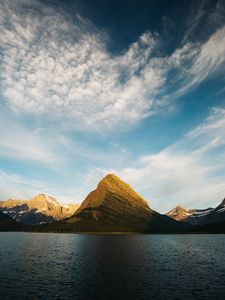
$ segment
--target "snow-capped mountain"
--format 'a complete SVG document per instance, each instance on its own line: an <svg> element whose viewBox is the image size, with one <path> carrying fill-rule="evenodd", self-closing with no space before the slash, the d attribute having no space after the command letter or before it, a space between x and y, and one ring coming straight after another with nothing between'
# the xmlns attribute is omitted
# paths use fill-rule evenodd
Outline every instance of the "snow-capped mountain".
<svg viewBox="0 0 225 300"><path fill-rule="evenodd" d="M214 223L218 223L224 221L225 221L225 199L224 199L221 204L216 207L216 208L196 209L187 209L180 206L179 205L167 213L165 214L168 216L178 221L180 221L195 225L202 225Z"/></svg>
<svg viewBox="0 0 225 300"><path fill-rule="evenodd" d="M40 194L29 200L23 200L11 199L4 201L0 201L0 211L1 211L9 216L13 219L19 222L33 225L52 222L56 220L60 220L72 216L76 210L80 206L76 204L61 205L55 198L45 194Z"/></svg>

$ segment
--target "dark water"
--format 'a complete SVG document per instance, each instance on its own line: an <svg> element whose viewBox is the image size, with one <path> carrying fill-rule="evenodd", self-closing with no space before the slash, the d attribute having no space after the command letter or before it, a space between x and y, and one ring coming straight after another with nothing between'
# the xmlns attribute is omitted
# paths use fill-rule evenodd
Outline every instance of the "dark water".
<svg viewBox="0 0 225 300"><path fill-rule="evenodd" d="M0 300L13 299L17 300L30 299L162 299L225 299L225 235L83 235L61 234L21 233L0 233Z"/></svg>

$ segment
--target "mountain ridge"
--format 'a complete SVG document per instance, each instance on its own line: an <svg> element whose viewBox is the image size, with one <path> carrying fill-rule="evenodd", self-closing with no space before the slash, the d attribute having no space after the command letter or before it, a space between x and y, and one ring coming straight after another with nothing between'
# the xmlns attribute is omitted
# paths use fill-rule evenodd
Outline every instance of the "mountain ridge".
<svg viewBox="0 0 225 300"><path fill-rule="evenodd" d="M187 223L183 225L182 224L156 212L149 207L148 203L127 184L114 174L108 174L100 181L95 190L91 191L81 204L78 210L74 214L73 216L61 221L44 226L48 230L79 232L147 232L166 232L173 231L175 232L188 227Z"/></svg>
<svg viewBox="0 0 225 300"><path fill-rule="evenodd" d="M214 208L208 207L210 208L202 209L187 209L179 205L177 206L173 209L166 213L166 215L178 221L180 221L195 225L204 225L212 223L217 223L225 221L225 199L223 199L221 203L217 206Z"/></svg>
<svg viewBox="0 0 225 300"><path fill-rule="evenodd" d="M72 215L78 207L80 205L74 204L61 205L56 199L51 196L44 194L39 194L28 200L14 199L9 199L4 201L0 201L0 211L1 211L8 215L13 219L19 222L26 224L33 225L37 225L43 223L47 223L63 219Z"/></svg>
<svg viewBox="0 0 225 300"><path fill-rule="evenodd" d="M66 215L64 209L68 213L69 205L62 206L55 198L45 194L40 194L28 200L14 199L10 199L0 202L0 230L11 230L50 232L110 233L184 233L225 232L225 198L216 208L198 209L187 209L179 205L164 215L152 210L147 201L142 197L128 184L123 181L114 174L107 174L98 184L94 190L90 192L78 208ZM26 226L17 221L22 221L33 226Z"/></svg>

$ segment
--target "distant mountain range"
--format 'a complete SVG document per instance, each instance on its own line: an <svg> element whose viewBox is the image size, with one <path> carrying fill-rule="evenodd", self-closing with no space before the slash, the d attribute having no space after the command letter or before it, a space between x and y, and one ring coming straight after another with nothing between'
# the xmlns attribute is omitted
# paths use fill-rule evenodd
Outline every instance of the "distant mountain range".
<svg viewBox="0 0 225 300"><path fill-rule="evenodd" d="M114 233L118 232L143 233L172 233L225 232L225 199L218 207L199 210L195 209L188 210L180 206L176 207L165 215L163 215L151 209L146 201L139 195L127 184L114 174L108 174L99 183L95 190L91 192L80 205L60 205L53 197L41 194L29 200L9 200L0 202L0 231L11 230L50 232L63 232Z"/></svg>
<svg viewBox="0 0 225 300"><path fill-rule="evenodd" d="M181 206L177 206L166 214L168 216L174 219L175 220L184 222L195 225L203 225L222 222L225 221L225 198L216 208L198 209L187 209Z"/></svg>
<svg viewBox="0 0 225 300"><path fill-rule="evenodd" d="M34 225L53 222L54 221L63 219L72 216L76 210L80 206L76 204L61 205L55 198L44 194L40 194L29 200L23 200L11 199L4 201L0 201L0 211L1 211L11 217L12 219L25 224Z"/></svg>

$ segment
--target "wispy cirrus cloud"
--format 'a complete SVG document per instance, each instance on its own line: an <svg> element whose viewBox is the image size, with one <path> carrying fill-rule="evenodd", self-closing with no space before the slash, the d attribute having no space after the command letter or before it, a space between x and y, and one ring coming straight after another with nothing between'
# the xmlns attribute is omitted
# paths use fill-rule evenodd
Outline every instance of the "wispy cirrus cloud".
<svg viewBox="0 0 225 300"><path fill-rule="evenodd" d="M210 36L208 40L202 44L198 43L187 42L181 47L176 49L168 59L167 65L168 66L168 73L176 71L176 76L172 76L169 80L171 85L173 88L168 92L163 95L163 96L169 104L169 99L175 100L185 95L196 88L205 81L217 76L222 76L225 72L225 26L223 26ZM169 82L166 84L169 85Z"/></svg>
<svg viewBox="0 0 225 300"><path fill-rule="evenodd" d="M47 165L54 166L57 162L57 166L62 164L62 157L61 153L64 152L70 148L70 141L67 136L64 135L59 132L51 131L51 129L46 130L43 128L32 125L28 126L14 115L10 113L5 109L0 110L0 118L1 122L0 131L0 158L6 158L25 162L33 161ZM66 159L63 158L64 164Z"/></svg>
<svg viewBox="0 0 225 300"><path fill-rule="evenodd" d="M18 174L5 172L5 171L0 170L0 189L1 191L0 200L3 200L9 198L25 199L33 196L40 193L40 191L47 193L49 193L51 190L47 184L43 182L37 180L31 179L29 179Z"/></svg>
<svg viewBox="0 0 225 300"><path fill-rule="evenodd" d="M208 11L206 7L208 1L206 0L201 0L203 1L195 2L194 1L194 5L192 4L190 16L187 20L187 29L185 34L183 38L183 41L184 43L188 41L192 36L198 27L199 27L202 20L207 13Z"/></svg>
<svg viewBox="0 0 225 300"><path fill-rule="evenodd" d="M156 34L149 32L144 33L120 55L113 55L106 49L109 38L105 32L99 30L89 21L78 15L73 19L64 12L53 7L47 6L38 1L26 0L9 1L5 0L1 3L0 25L2 34L0 38L1 46L1 89L4 97L9 105L15 110L51 119L69 120L70 126L74 128L93 130L101 128L101 130L114 129L121 125L126 127L139 121L154 113L160 108L166 108L172 100L176 99L195 87L210 76L224 69L225 54L225 27L219 28L204 44L188 42L178 48L169 56L160 56L160 37ZM212 47L216 43L218 47Z"/></svg>
<svg viewBox="0 0 225 300"><path fill-rule="evenodd" d="M79 188L71 188L67 189L66 194L64 193L53 184L35 179L32 179L26 176L21 176L20 174L7 172L0 170L0 200L13 199L20 199L27 200L41 193L44 193L52 196L56 198L59 202L63 204L72 203L80 203L84 198L84 196Z"/></svg>

